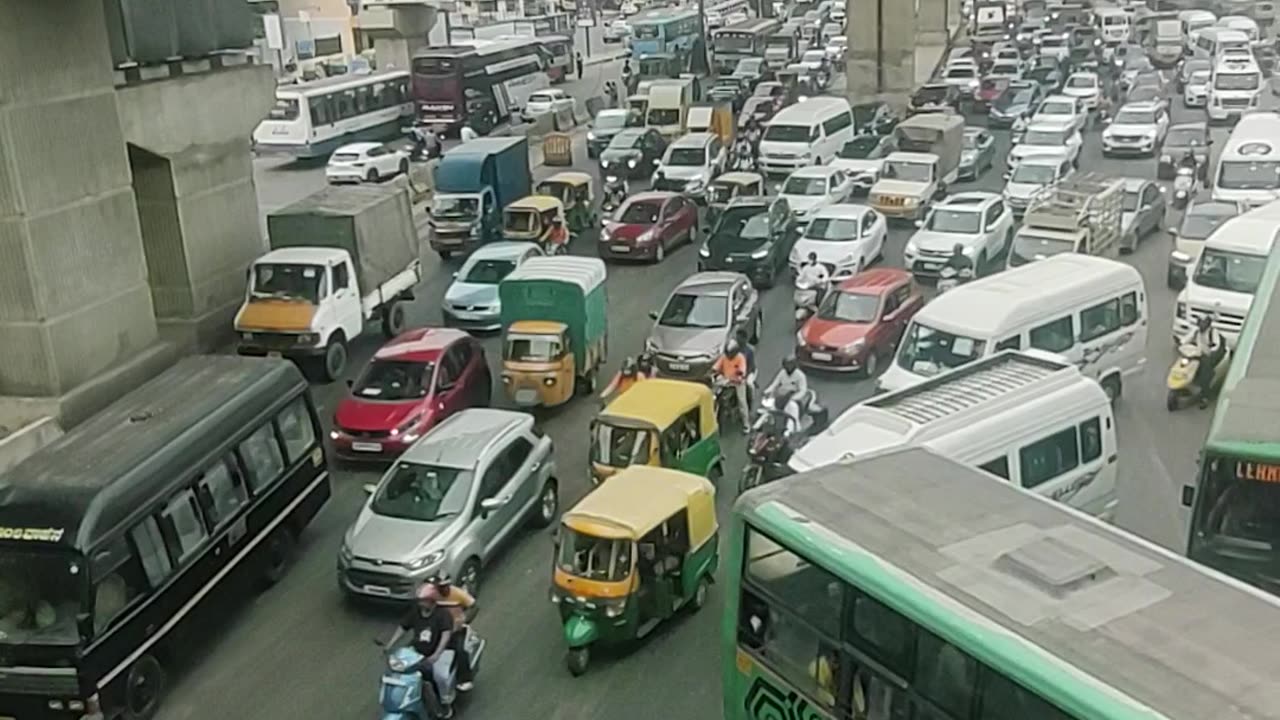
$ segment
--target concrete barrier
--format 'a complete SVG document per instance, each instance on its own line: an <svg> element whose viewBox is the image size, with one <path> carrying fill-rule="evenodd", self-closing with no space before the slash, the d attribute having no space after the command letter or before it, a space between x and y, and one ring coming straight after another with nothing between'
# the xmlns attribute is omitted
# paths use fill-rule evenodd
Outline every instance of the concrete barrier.
<svg viewBox="0 0 1280 720"><path fill-rule="evenodd" d="M574 107L553 112L555 130L561 132L570 132L577 124L577 119L574 113Z"/></svg>
<svg viewBox="0 0 1280 720"><path fill-rule="evenodd" d="M46 417L29 424L8 435L0 436L0 473L3 473L61 437L65 433L54 419Z"/></svg>

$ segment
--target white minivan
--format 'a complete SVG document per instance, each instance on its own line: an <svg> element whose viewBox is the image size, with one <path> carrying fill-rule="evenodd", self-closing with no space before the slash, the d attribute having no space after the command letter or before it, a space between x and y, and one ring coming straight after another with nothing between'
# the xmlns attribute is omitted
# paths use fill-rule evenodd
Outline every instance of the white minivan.
<svg viewBox="0 0 1280 720"><path fill-rule="evenodd" d="M1247 34L1241 31L1216 26L1201 29L1196 33L1193 51L1194 56L1203 59L1214 60L1219 54L1229 50L1241 50L1250 51L1252 47L1252 42Z"/></svg>
<svg viewBox="0 0 1280 720"><path fill-rule="evenodd" d="M925 447L998 476L1015 485L1110 521L1116 512L1117 441L1113 412L1106 392L1071 363L1038 353L1005 351L902 390L877 396L853 406L792 455L788 465L797 472L897 447Z"/></svg>
<svg viewBox="0 0 1280 720"><path fill-rule="evenodd" d="M1276 201L1231 219L1219 226L1206 240L1183 289L1177 297L1172 331L1175 344L1193 329L1200 316L1208 315L1214 318L1214 325L1230 346L1234 346L1250 307L1272 248L1280 231L1280 201Z"/></svg>
<svg viewBox="0 0 1280 720"><path fill-rule="evenodd" d="M1226 142L1213 169L1212 198L1217 201L1236 203L1256 207L1268 204L1280 198L1280 113L1265 111L1244 112Z"/></svg>
<svg viewBox="0 0 1280 720"><path fill-rule="evenodd" d="M828 96L822 96L808 99L790 106L777 113L767 124L759 145L759 164L763 172L772 175L788 175L798 168L825 164L835 158L844 145L854 137L854 121L851 107L847 99Z"/></svg>
<svg viewBox="0 0 1280 720"><path fill-rule="evenodd" d="M1124 377L1140 372L1144 366L1149 313L1144 283L1138 271L1129 264L1095 256L1067 252L964 284L933 300L916 314L905 331L892 364L880 378L879 387L892 391L908 387L925 379L1004 350L1033 349L1056 354L1079 366L1085 375L1099 382L1112 398L1120 396Z"/></svg>

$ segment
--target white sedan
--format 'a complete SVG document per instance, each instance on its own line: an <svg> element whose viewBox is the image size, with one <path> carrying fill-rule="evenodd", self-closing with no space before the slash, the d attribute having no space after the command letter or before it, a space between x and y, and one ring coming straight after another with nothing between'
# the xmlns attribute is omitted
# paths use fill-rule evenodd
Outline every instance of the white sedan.
<svg viewBox="0 0 1280 720"><path fill-rule="evenodd" d="M409 172L409 157L407 153L379 143L364 142L351 144L340 147L330 156L325 172L327 181L332 184L339 183L350 183L373 182Z"/></svg>
<svg viewBox="0 0 1280 720"><path fill-rule="evenodd" d="M523 119L530 121L534 116L552 112L571 111L576 110L576 100L567 94L564 90L556 89L549 89L536 92L530 95L522 114Z"/></svg>
<svg viewBox="0 0 1280 720"><path fill-rule="evenodd" d="M814 214L802 237L794 245L788 262L795 271L806 261L811 253L817 256L818 261L828 266L832 279L842 279L854 276L882 255L887 235L887 225L884 215L864 205L845 204L825 208Z"/></svg>
<svg viewBox="0 0 1280 720"><path fill-rule="evenodd" d="M1079 99L1087 110L1097 109L1101 101L1103 90L1102 83L1096 72L1075 72L1068 77L1062 90L1063 95Z"/></svg>
<svg viewBox="0 0 1280 720"><path fill-rule="evenodd" d="M1056 121L1069 120L1071 125L1077 130L1083 132L1087 122L1088 114L1081 100L1063 95L1051 95L1043 101L1031 119L1029 124L1044 119Z"/></svg>
<svg viewBox="0 0 1280 720"><path fill-rule="evenodd" d="M843 170L827 166L812 166L796 170L785 180L779 190L779 196L786 200L799 225L806 225L818 211L831 206L846 202L852 193L853 187L852 179Z"/></svg>

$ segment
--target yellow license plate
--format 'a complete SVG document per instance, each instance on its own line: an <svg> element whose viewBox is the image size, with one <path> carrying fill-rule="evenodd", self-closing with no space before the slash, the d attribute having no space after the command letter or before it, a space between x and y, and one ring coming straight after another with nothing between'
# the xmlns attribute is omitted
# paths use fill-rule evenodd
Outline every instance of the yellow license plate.
<svg viewBox="0 0 1280 720"><path fill-rule="evenodd" d="M885 197L880 199L880 204L887 206L901 206L905 204L905 199L898 197Z"/></svg>

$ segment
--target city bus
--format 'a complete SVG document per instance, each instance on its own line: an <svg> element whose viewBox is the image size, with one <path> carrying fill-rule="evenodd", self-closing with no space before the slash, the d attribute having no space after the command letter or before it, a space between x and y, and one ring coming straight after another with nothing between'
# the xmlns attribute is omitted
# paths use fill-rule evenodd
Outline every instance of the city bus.
<svg viewBox="0 0 1280 720"><path fill-rule="evenodd" d="M547 63L546 70L551 83L563 83L573 71L575 23L571 14L559 13L503 21L482 26L453 28L451 40L454 44L467 44L469 40L509 41L533 37L538 39L546 52Z"/></svg>
<svg viewBox="0 0 1280 720"><path fill-rule="evenodd" d="M1280 593L1280 577L1274 567L1280 558L1280 450L1280 394L1275 391L1280 381L1280 365L1275 352L1280 345L1280 304L1273 311L1271 302L1280 303L1280 253L1270 252L1235 347L1234 355L1201 453L1197 484L1183 487L1182 502L1192 508L1187 554L1193 559L1275 593Z"/></svg>
<svg viewBox="0 0 1280 720"><path fill-rule="evenodd" d="M714 63L718 73L732 73L736 68L740 60L746 58L763 57L768 37L779 30L780 24L776 19L763 18L746 21L716 30L712 34Z"/></svg>
<svg viewBox="0 0 1280 720"><path fill-rule="evenodd" d="M413 97L417 104L418 115L422 120L451 129L460 129L464 122L471 122L474 129L484 134L523 107L531 94L551 86L547 70L547 56L540 38L525 37L517 39L496 41L478 40L465 44L431 48L417 53L412 60Z"/></svg>
<svg viewBox="0 0 1280 720"><path fill-rule="evenodd" d="M206 598L234 576L270 585L284 576L299 535L332 494L318 415L301 372L289 361L212 355L186 358L0 476L0 712L6 717L49 720L154 717L174 661L200 657L184 628L201 626L194 616Z"/></svg>
<svg viewBox="0 0 1280 720"><path fill-rule="evenodd" d="M1280 605L1274 597L1113 526L926 449L914 447L833 464L743 493L735 505L728 530L722 647L723 717L727 720L890 718L937 720L1273 720L1280 717L1280 654Z"/></svg>
<svg viewBox="0 0 1280 720"><path fill-rule="evenodd" d="M690 52L701 33L697 9L677 8L675 9L658 9L646 11L633 17L628 21L632 29L631 50L634 56L640 57L651 55L682 55Z"/></svg>
<svg viewBox="0 0 1280 720"><path fill-rule="evenodd" d="M410 73L404 70L386 70L365 74L344 75L291 85L280 85L276 91L276 103L253 132L253 150L260 154L286 154L301 158L326 157L341 145L357 141L380 141L399 135L406 124L413 120L413 103L410 93Z"/></svg>

